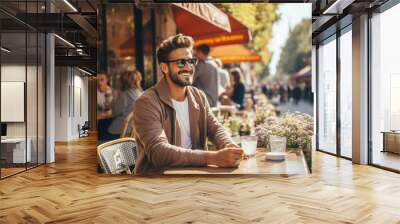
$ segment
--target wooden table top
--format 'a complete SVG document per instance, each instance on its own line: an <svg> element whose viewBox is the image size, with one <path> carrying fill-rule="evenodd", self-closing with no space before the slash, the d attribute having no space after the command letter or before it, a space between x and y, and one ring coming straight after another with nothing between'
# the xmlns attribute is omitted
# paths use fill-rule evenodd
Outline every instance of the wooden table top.
<svg viewBox="0 0 400 224"><path fill-rule="evenodd" d="M242 160L238 168L223 168L208 166L210 167L192 167L174 168L170 168L164 171L163 175L232 175L279 175L287 175L304 174L308 174L307 166L302 152L288 152L285 160L279 161L273 161L265 159L265 150L259 149L254 157L250 157L250 158L246 160Z"/></svg>

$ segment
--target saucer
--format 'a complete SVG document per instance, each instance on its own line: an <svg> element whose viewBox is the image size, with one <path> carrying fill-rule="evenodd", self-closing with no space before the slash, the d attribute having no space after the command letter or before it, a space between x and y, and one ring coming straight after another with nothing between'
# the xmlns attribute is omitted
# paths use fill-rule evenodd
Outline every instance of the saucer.
<svg viewBox="0 0 400 224"><path fill-rule="evenodd" d="M281 160L285 160L286 154L285 152L267 152L265 156L265 159L268 160L272 160L276 161Z"/></svg>

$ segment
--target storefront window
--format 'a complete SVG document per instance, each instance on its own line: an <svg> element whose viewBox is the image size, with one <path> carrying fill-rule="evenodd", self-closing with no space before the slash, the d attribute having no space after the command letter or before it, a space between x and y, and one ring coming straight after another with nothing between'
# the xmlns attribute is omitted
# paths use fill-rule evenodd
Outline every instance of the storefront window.
<svg viewBox="0 0 400 224"><path fill-rule="evenodd" d="M336 43L335 36L333 36L324 43L319 46L318 51L318 114L319 118L318 137L318 149L324 151L332 153L336 153Z"/></svg>
<svg viewBox="0 0 400 224"><path fill-rule="evenodd" d="M372 157L372 163L378 165L393 169L400 170L400 102L399 98L400 94L400 64L398 60L398 54L400 51L400 46L398 42L400 38L400 33L393 28L398 26L398 21L400 21L400 5L397 5L384 12L373 16L371 20L372 30L372 47L371 52L372 60L371 89L372 87L371 104L371 117Z"/></svg>
<svg viewBox="0 0 400 224"><path fill-rule="evenodd" d="M153 53L155 50L153 44L153 35L154 20L152 20L152 16L151 9L147 9L142 11L143 19L143 31L144 53L144 75L143 73L145 83L144 86L146 89L154 85L157 80L154 80L154 63L156 63L153 59Z"/></svg>
<svg viewBox="0 0 400 224"><path fill-rule="evenodd" d="M119 138L122 134L131 133L131 129L129 125L127 130L123 131L124 122L130 122L125 120L132 111L134 102L144 89L152 87L156 83L155 74L155 16L152 8L137 8L135 4L121 3L110 3L104 5L106 13L106 27L107 39L106 43L107 53L107 60L100 58L107 62L107 67L106 76L101 79L106 79L103 86L98 88L98 96L107 100L98 100L97 110L98 128L99 132L98 139L98 144L114 139ZM99 55L104 58L104 53Z"/></svg>
<svg viewBox="0 0 400 224"><path fill-rule="evenodd" d="M134 23L134 12L132 4L111 4L106 6L107 36L107 43L108 73L111 87L117 89L121 88L118 81L127 71L132 71L136 69L135 62L135 55L134 48L135 50Z"/></svg>
<svg viewBox="0 0 400 224"><path fill-rule="evenodd" d="M340 127L341 141L341 155L350 158L352 157L352 93L352 37L351 26L344 31L345 33L341 35L340 40L340 119L341 123Z"/></svg>

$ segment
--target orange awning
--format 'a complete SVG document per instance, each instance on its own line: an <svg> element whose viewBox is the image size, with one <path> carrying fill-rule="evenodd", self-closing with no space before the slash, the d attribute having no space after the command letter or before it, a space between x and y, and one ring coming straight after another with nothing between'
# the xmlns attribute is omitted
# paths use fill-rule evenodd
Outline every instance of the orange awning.
<svg viewBox="0 0 400 224"><path fill-rule="evenodd" d="M231 29L230 24L230 19L227 14L226 14L212 4L210 3L171 3L171 8L174 14L176 24L178 28L179 32L194 37L220 33L230 33ZM121 57L134 56L135 52L135 37L131 35L124 43L119 46L119 54ZM152 50L149 46L152 45L144 43L144 53L150 55ZM151 36L150 32L144 32L145 35L143 39L144 42L151 40Z"/></svg>
<svg viewBox="0 0 400 224"><path fill-rule="evenodd" d="M211 3L171 3L175 19L179 32L193 37L195 40L195 37L211 35L217 33L230 33L231 31L230 20L227 15Z"/></svg>
<svg viewBox="0 0 400 224"><path fill-rule="evenodd" d="M222 63L225 64L233 64L243 62L260 62L261 60L261 56L240 44L237 44L233 45L228 45L215 47L211 48L211 50L210 54L212 57L221 59Z"/></svg>
<svg viewBox="0 0 400 224"><path fill-rule="evenodd" d="M231 26L231 32L227 32L225 31L221 32L217 32L209 35L203 35L195 36L193 37L195 41L195 46L197 46L201 44L206 44L210 46L216 46L236 44L248 44L251 39L251 34L247 27L245 26L240 22L234 18L232 16L228 15L229 19L229 22Z"/></svg>

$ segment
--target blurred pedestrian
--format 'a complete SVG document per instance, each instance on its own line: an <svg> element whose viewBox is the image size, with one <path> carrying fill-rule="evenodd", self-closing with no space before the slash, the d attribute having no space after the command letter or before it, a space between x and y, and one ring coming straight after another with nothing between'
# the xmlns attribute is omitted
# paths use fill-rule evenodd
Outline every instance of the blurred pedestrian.
<svg viewBox="0 0 400 224"><path fill-rule="evenodd" d="M283 84L279 84L279 88L280 102L282 104L286 102L286 92L285 88Z"/></svg>
<svg viewBox="0 0 400 224"><path fill-rule="evenodd" d="M301 94L302 95L300 86L297 83L296 86L294 88L293 93L293 97L296 105L298 104L301 98Z"/></svg>
<svg viewBox="0 0 400 224"><path fill-rule="evenodd" d="M307 102L312 103L313 101L313 96L311 86L309 82L307 82L305 88L305 97L306 95L305 100L306 98Z"/></svg>
<svg viewBox="0 0 400 224"><path fill-rule="evenodd" d="M226 88L228 85L230 81L230 76L228 71L222 67L222 63L221 59L217 58L215 61L218 67L219 82L218 95L219 96L223 93L225 92Z"/></svg>
<svg viewBox="0 0 400 224"><path fill-rule="evenodd" d="M292 83L290 83L288 89L288 99L291 103L294 99L294 87Z"/></svg>
<svg viewBox="0 0 400 224"><path fill-rule="evenodd" d="M262 87L262 92L267 98L268 96L268 88L266 84L263 84Z"/></svg>
<svg viewBox="0 0 400 224"><path fill-rule="evenodd" d="M193 85L205 92L207 99L211 107L216 107L218 100L218 88L219 82L218 67L214 60L209 56L210 51L210 47L204 44L198 46L196 50L196 56L199 61L195 69L195 72L193 80Z"/></svg>

